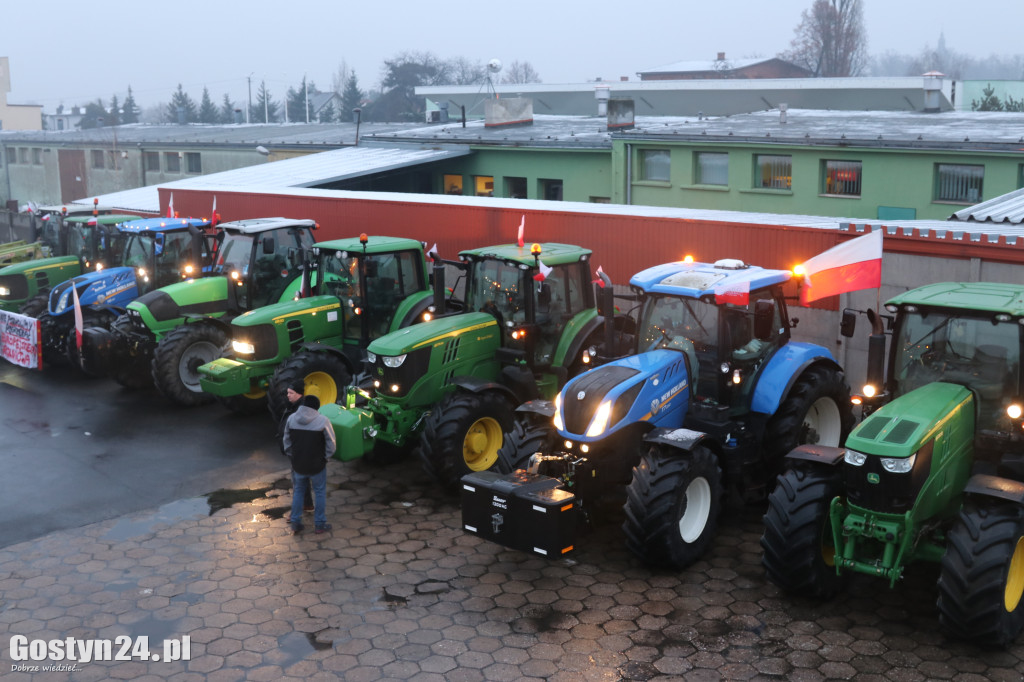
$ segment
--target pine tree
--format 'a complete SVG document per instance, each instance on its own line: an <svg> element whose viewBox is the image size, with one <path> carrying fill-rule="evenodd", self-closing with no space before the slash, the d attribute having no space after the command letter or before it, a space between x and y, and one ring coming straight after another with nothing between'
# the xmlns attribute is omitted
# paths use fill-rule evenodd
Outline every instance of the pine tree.
<svg viewBox="0 0 1024 682"><path fill-rule="evenodd" d="M120 107L116 94L112 96L108 113L108 117L105 125L120 125L121 122L119 109Z"/></svg>
<svg viewBox="0 0 1024 682"><path fill-rule="evenodd" d="M225 93L223 99L219 112L219 119L221 123L227 124L231 124L235 122L234 105L227 93Z"/></svg>
<svg viewBox="0 0 1024 682"><path fill-rule="evenodd" d="M124 101L122 108L123 112L120 118L121 122L125 124L132 123L137 123L139 119L139 109L133 97L131 86L128 86L128 93Z"/></svg>
<svg viewBox="0 0 1024 682"><path fill-rule="evenodd" d="M287 92L287 117L290 122L305 122L307 119L307 89L310 94L317 92L315 85L312 81L307 84L304 76L301 83L297 89L289 88ZM308 116L309 120L314 120L311 102L308 108Z"/></svg>
<svg viewBox="0 0 1024 682"><path fill-rule="evenodd" d="M177 91L172 96L171 101L167 108L167 120L172 123L179 123L179 111L183 111L185 123L193 123L198 119L198 115L195 103L188 94L183 91L183 86L179 83Z"/></svg>
<svg viewBox="0 0 1024 682"><path fill-rule="evenodd" d="M266 123L278 121L278 104L273 101L264 81L261 81L256 100L250 109L250 118L251 122L262 122Z"/></svg>
<svg viewBox="0 0 1024 682"><path fill-rule="evenodd" d="M337 115L340 122L348 122L352 120L352 109L359 107L365 95L359 88L356 73L352 71L345 85L344 90L341 95L341 108Z"/></svg>
<svg viewBox="0 0 1024 682"><path fill-rule="evenodd" d="M329 102L319 111L318 120L321 123L331 123L335 121L336 114L333 102Z"/></svg>
<svg viewBox="0 0 1024 682"><path fill-rule="evenodd" d="M84 108L84 112L79 124L81 129L89 129L99 127L99 119L104 119L104 126L107 117L107 113L101 98L96 101L88 103Z"/></svg>
<svg viewBox="0 0 1024 682"><path fill-rule="evenodd" d="M208 90L204 85L200 106L198 113L198 119L200 123L211 124L217 123L219 115L216 107L211 100Z"/></svg>

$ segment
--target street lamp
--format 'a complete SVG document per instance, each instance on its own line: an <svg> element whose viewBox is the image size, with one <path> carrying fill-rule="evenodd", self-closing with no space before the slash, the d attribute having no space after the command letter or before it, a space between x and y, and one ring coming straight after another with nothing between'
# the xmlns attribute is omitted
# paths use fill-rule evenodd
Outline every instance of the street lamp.
<svg viewBox="0 0 1024 682"><path fill-rule="evenodd" d="M357 125L355 137L355 145L353 146L358 146L359 136L359 131L361 120L361 108L356 107L352 110L356 117L356 123Z"/></svg>

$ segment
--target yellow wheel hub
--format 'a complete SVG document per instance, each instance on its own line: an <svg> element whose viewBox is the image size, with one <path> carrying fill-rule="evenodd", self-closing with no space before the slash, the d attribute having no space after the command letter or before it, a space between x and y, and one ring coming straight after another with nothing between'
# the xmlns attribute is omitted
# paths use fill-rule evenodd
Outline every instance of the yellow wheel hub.
<svg viewBox="0 0 1024 682"><path fill-rule="evenodd" d="M1015 611L1019 604L1024 593L1024 537L1019 537L1012 556L1008 570L1004 592L1004 607L1007 612L1011 613Z"/></svg>
<svg viewBox="0 0 1024 682"><path fill-rule="evenodd" d="M322 406L336 402L338 398L338 392L337 385L333 378L330 374L323 372L313 372L304 376L304 394L309 395L315 395L319 399Z"/></svg>
<svg viewBox="0 0 1024 682"><path fill-rule="evenodd" d="M503 435L501 425L491 417L484 417L473 423L465 435L463 446L463 452L464 462L471 471L483 471L488 469L496 463L498 451L501 447Z"/></svg>

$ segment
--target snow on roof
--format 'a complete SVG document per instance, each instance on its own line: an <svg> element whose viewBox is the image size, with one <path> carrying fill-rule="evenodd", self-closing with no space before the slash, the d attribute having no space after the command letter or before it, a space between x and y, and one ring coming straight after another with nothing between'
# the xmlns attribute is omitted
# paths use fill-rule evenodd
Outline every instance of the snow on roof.
<svg viewBox="0 0 1024 682"><path fill-rule="evenodd" d="M722 71L729 71L769 61L775 58L747 58L743 59L702 60L692 61L681 61L637 72L642 74Z"/></svg>

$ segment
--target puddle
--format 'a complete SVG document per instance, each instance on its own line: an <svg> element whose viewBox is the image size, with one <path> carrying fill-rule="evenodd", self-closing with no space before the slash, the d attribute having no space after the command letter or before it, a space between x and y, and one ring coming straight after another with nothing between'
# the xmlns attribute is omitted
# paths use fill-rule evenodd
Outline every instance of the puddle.
<svg viewBox="0 0 1024 682"><path fill-rule="evenodd" d="M278 637L278 650L287 657L284 661L276 662L281 669L286 669L290 666L300 661L313 652L333 648L333 642L327 643L316 641L316 633L308 633L292 632Z"/></svg>
<svg viewBox="0 0 1024 682"><path fill-rule="evenodd" d="M262 510L258 513L271 519L278 520L283 518L291 512L291 505L286 506L273 507Z"/></svg>
<svg viewBox="0 0 1024 682"><path fill-rule="evenodd" d="M126 519L120 519L102 538L106 540L126 540L153 532L157 526L164 526L185 520L199 518L208 514L208 504L205 498L200 497L175 501L162 506L150 515L142 518Z"/></svg>
<svg viewBox="0 0 1024 682"><path fill-rule="evenodd" d="M158 651L162 641L172 639L179 639L188 632L183 632L180 623L182 619L166 620L159 620L150 616L139 621L125 626L133 637L148 636L151 650Z"/></svg>

